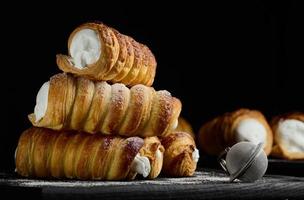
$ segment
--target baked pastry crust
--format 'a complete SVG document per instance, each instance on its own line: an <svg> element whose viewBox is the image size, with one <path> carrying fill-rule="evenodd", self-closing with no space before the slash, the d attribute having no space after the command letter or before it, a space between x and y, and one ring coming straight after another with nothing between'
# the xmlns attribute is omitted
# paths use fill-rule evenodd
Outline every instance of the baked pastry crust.
<svg viewBox="0 0 304 200"><path fill-rule="evenodd" d="M20 138L16 152L16 169L18 174L27 177L39 177L44 178L48 177L59 178L69 178L87 180L124 180L130 177L129 173L135 173L130 171L132 162L144 144L143 138L135 137L131 137L127 138L97 135L91 135L83 133L76 133L72 131L54 131L50 129L32 127L23 132Z"/></svg>
<svg viewBox="0 0 304 200"><path fill-rule="evenodd" d="M196 148L195 142L193 138L189 134L185 132L174 132L162 138L161 142L165 149L163 166L162 173L168 176L174 177L178 177L191 176L193 175L195 171L198 163L194 160L192 155Z"/></svg>
<svg viewBox="0 0 304 200"><path fill-rule="evenodd" d="M163 155L165 150L158 137L154 136L152 137L148 137L144 138L144 144L142 148L141 148L139 152L141 156L144 156L148 158L150 162L151 168L151 170L149 175L147 178L151 179L155 179L160 174L163 164Z"/></svg>
<svg viewBox="0 0 304 200"><path fill-rule="evenodd" d="M130 86L138 84L142 84L150 87L153 83L156 71L156 60L153 54L148 47L135 41L134 39L128 36L124 35L102 23L85 23L75 29L71 34L68 41L68 47L70 52L71 44L75 34L84 29L90 29L95 31L99 37L101 45L101 54L98 60L94 63L87 65L84 69L79 69L74 66L71 61L70 56L59 54L57 56L57 65L62 71L72 73L78 76L86 77L92 80L103 81L108 81L114 83L118 82Z"/></svg>
<svg viewBox="0 0 304 200"><path fill-rule="evenodd" d="M178 118L181 110L181 102L166 91L156 91L152 88L140 84L134 86L130 89L122 84L117 84L110 85L106 82L94 82L88 79L81 77L77 77L67 74L58 74L50 78L47 109L44 117L40 120L36 122L34 113L30 114L29 118L34 126L48 128L56 130L74 130L95 133L99 132L105 134L113 135L136 136L143 136L141 137L164 135L172 131L175 122Z"/></svg>

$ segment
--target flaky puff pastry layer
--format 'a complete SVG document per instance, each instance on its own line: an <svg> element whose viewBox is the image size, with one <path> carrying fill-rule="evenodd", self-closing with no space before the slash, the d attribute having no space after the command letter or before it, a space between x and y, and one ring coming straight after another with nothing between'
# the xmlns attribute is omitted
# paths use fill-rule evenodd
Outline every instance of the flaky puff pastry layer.
<svg viewBox="0 0 304 200"><path fill-rule="evenodd" d="M284 138L280 137L278 133L277 134L278 130L279 123L280 123L286 120L296 120L300 121L304 123L304 113L298 112L293 112L289 113L277 116L272 119L270 124L273 131L274 137L274 143L271 154L272 156L285 159L291 160L295 160L304 159L304 153L302 152L292 152L287 149L289 148L284 147L284 146L283 142Z"/></svg>
<svg viewBox="0 0 304 200"><path fill-rule="evenodd" d="M195 142L193 138L189 134L185 132L174 132L166 136L161 139L161 142L165 149L163 166L162 173L167 176L176 177L183 177L192 176L195 171L197 166L197 162L193 158L193 154L196 148Z"/></svg>
<svg viewBox="0 0 304 200"><path fill-rule="evenodd" d="M151 170L149 176L146 178L150 179L154 179L160 174L163 164L163 157L165 149L158 138L159 137L153 136L155 137L148 137L144 138L144 144L139 153L140 153L141 156L144 156L148 158L150 162L151 168Z"/></svg>
<svg viewBox="0 0 304 200"><path fill-rule="evenodd" d="M148 47L135 41L133 38L120 33L116 30L105 25L104 23L87 23L83 24L74 30L71 34L68 41L69 55L70 53L70 49L73 38L79 31L86 29L94 30L99 37L101 49L101 54L98 60L94 63L88 65L81 69L75 67L71 61L71 57L61 54L57 55L57 64L62 71L72 73L78 76L82 76L93 80L102 81L109 81L113 83L122 83L129 86L140 84L151 86L153 83L156 71L156 67L157 63L153 54Z"/></svg>
<svg viewBox="0 0 304 200"><path fill-rule="evenodd" d="M178 125L174 131L177 132L185 132L189 134L194 138L195 138L195 134L194 133L191 125L185 118L181 117L179 117L178 121Z"/></svg>
<svg viewBox="0 0 304 200"><path fill-rule="evenodd" d="M67 131L55 131L43 128L32 127L22 133L17 147L15 160L17 173L26 177L44 177L81 179L86 180L123 180L128 178L130 173L131 165L136 155L138 154L144 143L143 139L136 137L125 138L97 135L92 135L81 133L76 134L75 132Z"/></svg>
<svg viewBox="0 0 304 200"><path fill-rule="evenodd" d="M267 121L262 113L256 110L240 109L233 112L226 113L204 124L201 128L197 139L201 150L208 154L217 156L228 147L232 146L238 142L236 138L236 128L240 121L248 118L252 118L256 120L262 124L266 131L266 142L263 149L268 156L271 152L273 141L273 136L272 131Z"/></svg>
<svg viewBox="0 0 304 200"><path fill-rule="evenodd" d="M74 130L95 133L99 132L105 134L131 136L143 136L141 137L164 135L172 131L181 111L181 102L176 98L172 97L170 93L166 91L155 91L152 87L148 87L143 85L136 85L129 89L125 85L116 83L111 85L105 82L94 82L88 79L81 77L76 77L66 74L58 74L50 78L47 109L45 115L40 121L36 122L34 113L29 115L30 120L34 126L49 128L56 130Z"/></svg>

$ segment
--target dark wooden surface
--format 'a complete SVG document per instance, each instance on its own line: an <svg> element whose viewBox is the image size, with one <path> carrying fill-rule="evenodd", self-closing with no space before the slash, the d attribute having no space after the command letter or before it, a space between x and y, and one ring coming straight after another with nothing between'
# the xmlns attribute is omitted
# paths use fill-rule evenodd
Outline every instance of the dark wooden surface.
<svg viewBox="0 0 304 200"><path fill-rule="evenodd" d="M296 176L304 177L304 160L286 160L274 158L268 158L268 167L266 173L267 174L277 175ZM216 157L204 156L206 155L202 156L201 155L199 162L199 166L203 167L204 168L209 168L216 169L220 170L221 168L218 162Z"/></svg>
<svg viewBox="0 0 304 200"><path fill-rule="evenodd" d="M208 169L200 170L199 168L193 177L183 178L167 178L161 177L154 180L118 181L87 181L65 180L46 180L28 179L20 177L13 173L4 173L0 174L0 182L1 190L13 197L15 195L22 196L39 197L45 199L56 199L60 198L67 199L155 199L245 199L304 199L304 177L299 177L272 175L266 175L261 179L254 183L243 183L239 182L229 183L227 175L220 171Z"/></svg>

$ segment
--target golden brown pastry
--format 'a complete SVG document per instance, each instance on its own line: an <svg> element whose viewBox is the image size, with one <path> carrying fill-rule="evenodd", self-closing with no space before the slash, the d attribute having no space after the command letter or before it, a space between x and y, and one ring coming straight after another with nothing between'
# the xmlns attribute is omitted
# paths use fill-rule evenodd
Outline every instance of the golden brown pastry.
<svg viewBox="0 0 304 200"><path fill-rule="evenodd" d="M33 113L28 116L34 126L49 128L56 130L71 130L84 131L90 133L95 133L100 132L104 134L131 136L143 136L141 137L163 135L174 129L181 109L181 102L176 98L172 97L170 93L166 91L155 91L153 88L142 85L136 85L129 89L125 85L116 83L111 85L105 82L94 82L88 79L65 74L57 74L42 86L37 96L35 109Z"/></svg>
<svg viewBox="0 0 304 200"><path fill-rule="evenodd" d="M151 170L149 176L146 178L152 179L156 178L160 173L163 165L163 155L165 150L158 137L154 136L152 137L148 137L144 138L144 144L139 153L140 153L141 156L144 156L148 158L150 162L151 168Z"/></svg>
<svg viewBox="0 0 304 200"><path fill-rule="evenodd" d="M192 176L196 170L197 164L199 157L199 153L196 147L194 139L186 132L174 132L166 136L161 139L161 142L165 149L163 166L162 173L168 176L177 177Z"/></svg>
<svg viewBox="0 0 304 200"><path fill-rule="evenodd" d="M274 145L272 149L271 155L277 157L285 159L294 160L304 159L304 113L298 112L289 113L272 118L271 125L274 135Z"/></svg>
<svg viewBox="0 0 304 200"><path fill-rule="evenodd" d="M84 23L73 31L70 36L68 42L69 56L63 55L57 55L57 64L62 71L89 78L93 80L102 81L109 81L113 83L122 83L131 86L138 84L143 84L148 86L152 85L156 71L156 61L154 56L148 47L135 41L134 39L120 33L116 30L101 23Z"/></svg>
<svg viewBox="0 0 304 200"><path fill-rule="evenodd" d="M185 118L181 117L179 117L178 121L178 125L176 129L173 131L178 132L184 132L188 133L194 138L195 138L195 134L194 133L191 125Z"/></svg>
<svg viewBox="0 0 304 200"><path fill-rule="evenodd" d="M127 138L97 135L93 135L78 133L71 131L56 131L49 129L33 127L23 132L20 138L15 157L17 173L23 176L30 177L44 177L67 178L83 179L102 180L122 180L135 177L137 173L141 173L146 178L150 172L150 164L148 158L140 155L139 152L144 144L143 138L135 137L131 137Z"/></svg>
<svg viewBox="0 0 304 200"><path fill-rule="evenodd" d="M199 131L198 140L201 149L206 153L210 155L219 155L226 147L231 146L238 142L243 141L249 141L255 143L264 143L263 149L267 155L269 155L272 147L273 139L272 131L268 123L265 118L261 112L254 110L244 109L240 109L233 112L227 113L212 120L203 125Z"/></svg>

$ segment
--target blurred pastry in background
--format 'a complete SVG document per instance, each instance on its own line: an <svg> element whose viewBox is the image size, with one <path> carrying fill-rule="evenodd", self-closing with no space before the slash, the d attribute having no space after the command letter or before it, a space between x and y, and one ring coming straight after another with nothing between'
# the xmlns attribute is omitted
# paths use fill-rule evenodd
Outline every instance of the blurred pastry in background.
<svg viewBox="0 0 304 200"><path fill-rule="evenodd" d="M177 132L184 132L188 133L194 138L195 138L195 134L194 133L191 125L185 118L181 117L179 117L178 122L178 124L175 130Z"/></svg>
<svg viewBox="0 0 304 200"><path fill-rule="evenodd" d="M271 155L275 157L292 160L300 159L304 159L304 113L296 112L292 112L294 113L290 113L274 117L271 122L271 126L274 134L274 145L272 149Z"/></svg>
<svg viewBox="0 0 304 200"><path fill-rule="evenodd" d="M252 142L256 144L263 143L263 148L266 154L269 155L271 151L273 142L273 136L272 131L270 127L263 114L259 111L255 110L244 109L240 109L233 112L226 113L213 119L202 126L199 132L198 138L198 142L201 150L210 155L218 156L225 148L233 145L237 143L237 142L246 141Z"/></svg>

